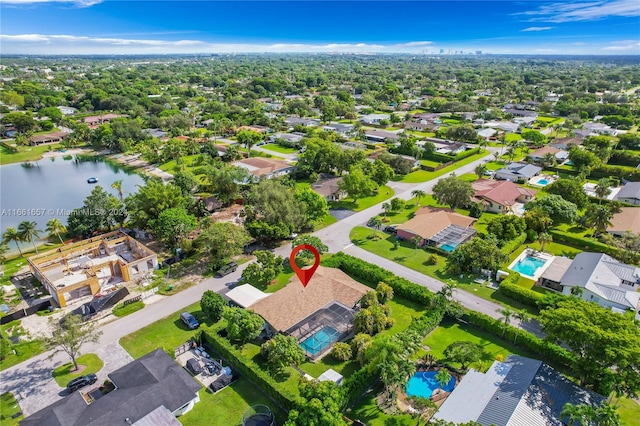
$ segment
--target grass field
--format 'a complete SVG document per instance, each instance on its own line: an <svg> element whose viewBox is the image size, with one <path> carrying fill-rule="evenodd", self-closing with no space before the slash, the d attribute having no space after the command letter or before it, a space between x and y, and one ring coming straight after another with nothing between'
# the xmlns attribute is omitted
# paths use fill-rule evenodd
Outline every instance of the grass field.
<svg viewBox="0 0 640 426"><path fill-rule="evenodd" d="M387 186L383 186L378 189L378 191L376 195L369 197L361 198L354 202L349 198L336 202L330 202L328 206L332 209L346 209L356 211L361 211L386 200L390 198L394 195L394 190Z"/></svg>
<svg viewBox="0 0 640 426"><path fill-rule="evenodd" d="M633 400L625 397L620 398L614 397L612 401L612 405L616 406L616 410L620 416L621 424L623 426L633 426L638 424L638 419L640 419L640 404Z"/></svg>
<svg viewBox="0 0 640 426"><path fill-rule="evenodd" d="M57 144L32 147L26 147L22 150L14 153L11 149L0 143L0 165L3 165L21 162L37 160L46 152L60 148L61 145Z"/></svg>
<svg viewBox="0 0 640 426"><path fill-rule="evenodd" d="M65 387L70 380L77 377L93 373L96 373L101 370L103 366L103 362L97 355L89 353L90 354L84 354L77 358L77 362L79 366L85 366L85 368L79 372L72 371L74 363L70 362L62 365L54 369L53 376L55 380L61 387Z"/></svg>
<svg viewBox="0 0 640 426"><path fill-rule="evenodd" d="M114 316L119 317L123 317L133 313L140 310L144 308L145 306L144 302L140 300L129 304L125 306L123 304L119 304L115 307L114 307L112 312Z"/></svg>
<svg viewBox="0 0 640 426"><path fill-rule="evenodd" d="M353 420L358 420L369 426L412 426L416 425L416 419L409 414L391 415L386 414L379 409L376 402L376 397L382 390L382 386L378 385L372 392L363 397L353 409L347 411L346 415Z"/></svg>
<svg viewBox="0 0 640 426"><path fill-rule="evenodd" d="M184 426L234 426L242 424L242 414L251 406L261 404L269 407L276 417L277 424L283 424L286 420L287 415L245 378L240 377L232 384L214 394L203 389L199 392L201 401L196 404L192 410L178 419Z"/></svg>
<svg viewBox="0 0 640 426"><path fill-rule="evenodd" d="M3 426L17 426L24 416L15 416L22 411L21 410L15 398L12 393L8 392L0 395L0 424Z"/></svg>
<svg viewBox="0 0 640 426"><path fill-rule="evenodd" d="M293 154L298 152L298 149L293 148L289 147L285 147L277 144L267 144L260 147L262 148L279 153L286 154Z"/></svg>
<svg viewBox="0 0 640 426"><path fill-rule="evenodd" d="M427 181L438 177L456 170L457 168L473 162L489 154L488 150L483 152L478 153L437 171L431 172L423 170L418 170L396 179L397 181L411 183L418 183Z"/></svg>

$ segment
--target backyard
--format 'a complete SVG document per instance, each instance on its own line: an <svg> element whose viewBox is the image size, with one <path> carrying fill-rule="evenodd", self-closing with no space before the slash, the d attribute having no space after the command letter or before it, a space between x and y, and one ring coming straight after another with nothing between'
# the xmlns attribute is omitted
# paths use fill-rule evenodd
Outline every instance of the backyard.
<svg viewBox="0 0 640 426"><path fill-rule="evenodd" d="M298 152L299 150L294 148L282 146L278 144L272 143L264 145L261 148L278 153L287 154L293 154Z"/></svg>
<svg viewBox="0 0 640 426"><path fill-rule="evenodd" d="M394 195L394 191L388 186L381 186L375 195L358 199L354 202L352 198L347 198L341 201L331 202L329 204L330 209L345 209L355 211L361 211L384 201L390 198Z"/></svg>
<svg viewBox="0 0 640 426"><path fill-rule="evenodd" d="M0 396L0 424L3 426L18 426L19 422L23 419L23 415L18 415L21 411L21 410L15 398L12 393L6 392Z"/></svg>
<svg viewBox="0 0 640 426"><path fill-rule="evenodd" d="M465 165L473 162L489 154L489 151L484 151L454 163L437 171L431 172L420 170L415 171L403 176L398 176L395 180L402 182L413 183L418 183L427 181L438 177L453 171Z"/></svg>
<svg viewBox="0 0 640 426"><path fill-rule="evenodd" d="M60 148L60 144L43 145L32 147L26 147L16 152L4 145L4 143L0 143L0 165L4 165L9 164L27 161L32 161L40 159L45 152L52 151Z"/></svg>

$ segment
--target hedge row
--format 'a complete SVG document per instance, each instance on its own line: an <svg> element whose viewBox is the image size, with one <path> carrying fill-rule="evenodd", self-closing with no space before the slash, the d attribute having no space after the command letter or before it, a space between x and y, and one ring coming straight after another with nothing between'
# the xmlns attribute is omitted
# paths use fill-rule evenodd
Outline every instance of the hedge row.
<svg viewBox="0 0 640 426"><path fill-rule="evenodd" d="M618 165L623 166L636 167L640 162L640 153L635 151L623 150L614 150L610 158L608 163L611 165Z"/></svg>
<svg viewBox="0 0 640 426"><path fill-rule="evenodd" d="M254 382L266 393L285 408L288 411L295 409L303 404L302 398L284 391L271 376L264 371L264 369L252 360L247 358L226 339L217 335L214 331L212 335L203 331L202 336L206 344L221 355L230 364L237 370Z"/></svg>
<svg viewBox="0 0 640 426"><path fill-rule="evenodd" d="M507 255L509 255L523 244L525 243L527 236L526 232L522 232L519 236L514 239L507 241L501 248L501 252Z"/></svg>
<svg viewBox="0 0 640 426"><path fill-rule="evenodd" d="M591 251L604 253L625 262L636 263L640 262L640 256L631 252L627 252L614 247L609 246L603 243L596 241L591 241L552 229L550 232L555 242L567 243L576 247L579 248Z"/></svg>
<svg viewBox="0 0 640 426"><path fill-rule="evenodd" d="M548 363L569 368L573 365L574 357L569 351L555 344L540 338L529 332L522 329L507 325L506 330L504 335L504 339L511 342L516 339L515 345L526 349L536 354L544 361ZM504 325L501 321L479 312L467 310L465 314L464 319L471 324L488 332L497 336L502 336Z"/></svg>
<svg viewBox="0 0 640 426"><path fill-rule="evenodd" d="M519 274L513 272L509 277L501 282L497 291L510 298L529 306L537 308L538 307L537 302L545 296L540 293L527 289L521 287L515 284L519 278ZM515 277L515 281L511 277Z"/></svg>
<svg viewBox="0 0 640 426"><path fill-rule="evenodd" d="M433 295L428 289L396 275L376 265L371 264L358 258L339 252L323 262L323 266L338 268L349 275L367 283L371 286L375 286L382 280L394 289L394 295L426 305L430 305Z"/></svg>
<svg viewBox="0 0 640 426"><path fill-rule="evenodd" d="M443 154L435 152L431 153L425 153L422 158L435 161L444 162L454 161L455 162L459 161L479 153L479 148L473 148L475 149L466 150L462 152L452 156L452 155Z"/></svg>
<svg viewBox="0 0 640 426"><path fill-rule="evenodd" d="M593 179L608 178L606 177L614 176L631 181L640 181L640 169L629 167L620 166L612 165L603 165L591 171L589 177Z"/></svg>

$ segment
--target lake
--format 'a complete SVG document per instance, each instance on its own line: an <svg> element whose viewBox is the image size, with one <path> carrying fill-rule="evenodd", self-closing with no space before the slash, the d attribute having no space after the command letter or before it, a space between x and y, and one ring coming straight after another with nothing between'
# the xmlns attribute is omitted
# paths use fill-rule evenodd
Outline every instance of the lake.
<svg viewBox="0 0 640 426"><path fill-rule="evenodd" d="M113 182L121 179L124 197L137 191L137 185L144 185L145 181L141 175L126 170L109 162L97 161L76 162L71 160L64 160L61 156L38 160L37 166L27 167L21 163L0 166L0 228L3 233L7 227L17 227L20 222L27 220L38 222L38 229L43 231L41 236L46 237L45 231L47 220L58 217L66 226L67 220L66 211L81 207L84 200L97 185L102 186L108 193L118 196L118 191L110 187ZM97 184L88 184L87 179L94 176L100 180ZM10 242L10 249L15 249L15 244ZM27 247L23 242L22 247Z"/></svg>

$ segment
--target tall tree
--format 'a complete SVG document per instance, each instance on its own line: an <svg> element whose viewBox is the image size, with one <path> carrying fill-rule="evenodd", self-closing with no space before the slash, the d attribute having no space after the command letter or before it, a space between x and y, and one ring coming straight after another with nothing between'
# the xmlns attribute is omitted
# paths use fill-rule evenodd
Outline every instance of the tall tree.
<svg viewBox="0 0 640 426"><path fill-rule="evenodd" d="M243 247L248 244L251 238L244 228L228 222L215 222L207 226L198 237L197 242L200 246L205 247L211 256L213 270L219 269L225 261L232 257L242 253Z"/></svg>
<svg viewBox="0 0 640 426"><path fill-rule="evenodd" d="M601 178L597 183L597 185L595 189L595 193L596 195L599 199L599 204L601 204L603 198L606 198L612 191L610 187L611 185L610 179L606 178Z"/></svg>
<svg viewBox="0 0 640 426"><path fill-rule="evenodd" d="M487 171L487 168L485 164L480 163L480 164L477 165L474 170L475 174L479 177L477 178L480 179L484 176Z"/></svg>
<svg viewBox="0 0 640 426"><path fill-rule="evenodd" d="M218 322L221 318L224 310L228 305L227 301L218 293L211 290L206 290L203 295L200 301L201 311L206 315L214 322Z"/></svg>
<svg viewBox="0 0 640 426"><path fill-rule="evenodd" d="M370 196L374 194L378 186L371 178L366 175L360 166L352 166L348 175L343 178L339 185L342 190L346 191L355 203L360 198Z"/></svg>
<svg viewBox="0 0 640 426"><path fill-rule="evenodd" d="M453 173L452 174L439 180L433 188L433 196L439 203L448 205L453 209L464 206L469 203L471 198L475 193L470 182L460 179Z"/></svg>
<svg viewBox="0 0 640 426"><path fill-rule="evenodd" d="M89 343L97 343L103 332L97 330L98 324L95 322L83 322L81 315L69 314L61 321L56 318L50 318L49 322L50 336L45 336L44 341L47 347L54 350L54 353L60 352L64 352L69 355L74 365L74 370L78 370L77 357L79 356L82 345Z"/></svg>
<svg viewBox="0 0 640 426"><path fill-rule="evenodd" d="M252 130L241 130L236 136L239 144L246 146L249 158L250 156L251 147L263 140L262 134Z"/></svg>
<svg viewBox="0 0 640 426"><path fill-rule="evenodd" d="M561 178L544 188L549 193L558 195L564 199L576 205L578 209L582 209L586 207L589 202L588 196L582 186L581 182L576 179L569 179Z"/></svg>
<svg viewBox="0 0 640 426"><path fill-rule="evenodd" d="M112 188L117 190L119 198L121 202L124 201L123 195L122 184L123 180L115 180L111 185Z"/></svg>
<svg viewBox="0 0 640 426"><path fill-rule="evenodd" d="M613 390L619 395L634 397L640 390L640 330L632 317L622 315L593 303L571 297L557 302L556 307L542 310L539 319L548 340L563 342L575 355L571 367L573 373L580 381L581 385L593 385L596 390L604 379L613 381ZM615 375L609 372L615 370Z"/></svg>
<svg viewBox="0 0 640 426"><path fill-rule="evenodd" d="M304 351L296 339L292 336L288 336L281 334L276 335L261 346L261 355L266 358L267 362L276 372L281 371L284 367L293 365L296 366L304 362L306 358Z"/></svg>
<svg viewBox="0 0 640 426"><path fill-rule="evenodd" d="M515 311L515 318L518 319L521 325L530 321L531 321L532 317L526 310ZM516 338L517 340L518 333L514 333L514 345L516 342Z"/></svg>
<svg viewBox="0 0 640 426"><path fill-rule="evenodd" d="M4 245L5 244L10 242L14 242L19 252L21 257L24 257L20 247L19 243L23 241L21 237L20 232L13 227L7 227L5 231L2 236L3 237L2 241Z"/></svg>
<svg viewBox="0 0 640 426"><path fill-rule="evenodd" d="M612 226L611 220L614 214L609 205L603 206L601 205L589 204L584 214L585 223L589 227L594 229L594 237L606 231L607 227Z"/></svg>
<svg viewBox="0 0 640 426"><path fill-rule="evenodd" d="M416 189L411 192L412 197L416 198L416 201L419 206L423 197L424 198L427 195L426 192L427 191ZM384 204L383 207L384 209Z"/></svg>
<svg viewBox="0 0 640 426"><path fill-rule="evenodd" d="M48 221L46 225L46 230L50 237L54 235L58 237L62 245L64 242L61 237L61 234L67 233L67 229L63 223L57 218L53 218Z"/></svg>
<svg viewBox="0 0 640 426"><path fill-rule="evenodd" d="M548 243L552 242L553 238L551 234L547 232L540 232L539 234L538 232L537 240L541 247L540 251L544 252L545 246Z"/></svg>
<svg viewBox="0 0 640 426"><path fill-rule="evenodd" d="M143 229L148 228L153 220L156 220L163 211L171 208L182 207L186 207L186 199L183 197L181 189L172 184L164 184L156 179L151 179L143 186L139 186L138 192L129 196L124 200L133 225Z"/></svg>
<svg viewBox="0 0 640 426"><path fill-rule="evenodd" d="M443 369L439 370L435 377L436 381L437 381L440 388L440 389L444 390L447 384L451 381L452 377L448 370L445 368L441 368Z"/></svg>
<svg viewBox="0 0 640 426"><path fill-rule="evenodd" d="M501 336L504 337L505 332L507 327L510 323L513 316L516 313L509 308L502 308L504 309L499 309L497 312L503 315L503 328Z"/></svg>
<svg viewBox="0 0 640 426"><path fill-rule="evenodd" d="M480 360L483 354L482 347L472 342L466 341L457 341L447 346L442 354L446 357L447 361L459 363L461 364L461 369L466 370L469 365Z"/></svg>
<svg viewBox="0 0 640 426"><path fill-rule="evenodd" d="M264 324L264 320L257 314L252 311L240 308L228 308L224 310L223 316L227 323L226 330L231 341L237 341L244 343L250 340L258 337Z"/></svg>
<svg viewBox="0 0 640 426"><path fill-rule="evenodd" d="M187 236L190 232L196 228L197 222L196 217L188 213L184 207L176 207L165 210L159 214L158 218L151 221L149 225L153 230L158 238L170 246L173 247L181 240Z"/></svg>
<svg viewBox="0 0 640 426"><path fill-rule="evenodd" d="M18 227L18 231L20 235L21 241L28 242L32 243L37 255L38 250L34 240L39 239L41 231L37 229L37 222L33 221L22 221Z"/></svg>

